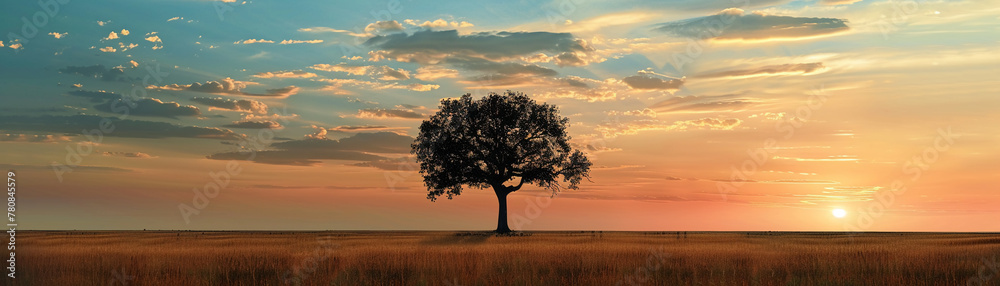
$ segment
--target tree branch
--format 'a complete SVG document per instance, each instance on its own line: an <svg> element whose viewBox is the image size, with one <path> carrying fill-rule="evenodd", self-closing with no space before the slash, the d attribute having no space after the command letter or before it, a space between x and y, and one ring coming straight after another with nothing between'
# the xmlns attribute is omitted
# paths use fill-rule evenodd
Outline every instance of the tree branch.
<svg viewBox="0 0 1000 286"><path fill-rule="evenodd" d="M515 186L508 187L510 188L510 191L507 193L513 192L518 190L522 187L524 183L524 179L523 177L519 177L519 183Z"/></svg>

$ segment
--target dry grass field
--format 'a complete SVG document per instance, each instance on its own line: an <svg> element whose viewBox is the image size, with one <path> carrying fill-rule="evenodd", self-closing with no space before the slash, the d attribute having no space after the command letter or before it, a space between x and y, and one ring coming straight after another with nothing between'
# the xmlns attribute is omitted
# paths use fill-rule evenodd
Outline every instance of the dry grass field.
<svg viewBox="0 0 1000 286"><path fill-rule="evenodd" d="M607 232L536 232L528 236L498 237L471 233L437 232L181 232L152 231L104 232L23 231L17 234L17 280L3 279L9 285L436 285L968 285L996 285L1000 285L996 269L1000 253L1000 234L963 234L877 233L850 235L831 233L690 233L686 236L673 233Z"/></svg>

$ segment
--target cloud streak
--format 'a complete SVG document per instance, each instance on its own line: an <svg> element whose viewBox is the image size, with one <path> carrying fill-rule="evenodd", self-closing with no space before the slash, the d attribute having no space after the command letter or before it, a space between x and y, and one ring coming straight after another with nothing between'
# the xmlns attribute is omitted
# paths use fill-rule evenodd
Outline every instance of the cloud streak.
<svg viewBox="0 0 1000 286"><path fill-rule="evenodd" d="M192 101L210 106L209 110L218 109L223 110L243 112L258 114L267 114L268 106L260 101L241 99L212 98L198 97L194 97Z"/></svg>
<svg viewBox="0 0 1000 286"><path fill-rule="evenodd" d="M763 76L788 75L805 75L817 73L827 69L821 62L813 63L788 64L776 65L771 65L754 68L746 69L731 70L700 74L693 77L697 78L745 78Z"/></svg>
<svg viewBox="0 0 1000 286"><path fill-rule="evenodd" d="M403 62L413 62L425 64L435 64L449 57L478 58L495 61L508 59L540 52L559 53L586 52L590 50L583 41L575 39L570 33L530 32L507 32L481 33L466 35L459 35L457 30L437 31L428 30L407 34L400 33L374 37L365 42L368 45L381 50L375 53L373 59L388 58Z"/></svg>
<svg viewBox="0 0 1000 286"><path fill-rule="evenodd" d="M248 160L259 163L282 165L309 166L320 164L321 160L376 161L383 160L387 158L372 153L404 154L409 152L409 145L415 138L404 136L389 132L380 132L378 133L360 133L353 136L337 140L328 139L324 137L309 137L305 139L288 141L271 144L272 150L258 151L253 153L247 152L230 152L214 154L206 158L215 160Z"/></svg>
<svg viewBox="0 0 1000 286"><path fill-rule="evenodd" d="M849 30L846 20L834 18L817 18L770 15L760 12L745 13L743 9L729 8L715 15L659 24L654 30L682 37L723 40L763 41L770 40L796 40L831 35Z"/></svg>
<svg viewBox="0 0 1000 286"><path fill-rule="evenodd" d="M84 132L105 126L114 126L113 132L104 132L104 136L140 138L168 138L172 137L189 138L221 139L234 140L244 137L226 129L206 127L185 126L162 122L121 119L114 117L105 117L93 115L78 115L66 116L45 115L41 116L0 116L0 129L6 130L36 132L49 132L75 134L84 134Z"/></svg>
<svg viewBox="0 0 1000 286"><path fill-rule="evenodd" d="M726 95L673 97L650 105L649 108L658 112L704 112L727 111L733 111L742 110L756 103L756 100L745 96L742 94L728 94Z"/></svg>
<svg viewBox="0 0 1000 286"><path fill-rule="evenodd" d="M357 118L382 119L391 119L395 118L406 119L422 119L426 117L426 115L418 113L412 110L402 109L362 109L358 111Z"/></svg>
<svg viewBox="0 0 1000 286"><path fill-rule="evenodd" d="M707 117L705 118L670 122L654 119L641 119L630 121L608 124L601 124L595 129L606 137L616 137L622 135L631 135L646 131L677 131L700 130L731 130L742 124L741 120L734 118L715 118Z"/></svg>
<svg viewBox="0 0 1000 286"><path fill-rule="evenodd" d="M44 134L0 134L0 142L18 142L41 143L53 143L60 142L71 141L71 137L63 135Z"/></svg>
<svg viewBox="0 0 1000 286"><path fill-rule="evenodd" d="M59 70L59 72L64 73L74 74L101 79L105 81L113 81L124 80L124 68L119 67L107 68L103 65L99 64L98 65L84 66L68 66Z"/></svg>
<svg viewBox="0 0 1000 286"><path fill-rule="evenodd" d="M282 98L296 94L301 88L293 86L271 89L267 89L265 93L252 93L242 91L249 85L258 84L253 82L238 81L230 78L226 78L218 81L208 81L203 84L199 83L194 83L185 85L177 84L173 84L160 86L152 85L145 87L151 90L165 90L188 91L218 94L226 94L267 97Z"/></svg>
<svg viewBox="0 0 1000 286"><path fill-rule="evenodd" d="M184 106L174 102L164 102L158 99L152 98L144 98L133 101L127 101L120 98L107 101L106 103L94 106L96 110L112 113L116 113L120 111L114 109L131 107L127 109L130 115L157 117L162 117L175 119L179 116L197 116L202 114L196 106Z"/></svg>

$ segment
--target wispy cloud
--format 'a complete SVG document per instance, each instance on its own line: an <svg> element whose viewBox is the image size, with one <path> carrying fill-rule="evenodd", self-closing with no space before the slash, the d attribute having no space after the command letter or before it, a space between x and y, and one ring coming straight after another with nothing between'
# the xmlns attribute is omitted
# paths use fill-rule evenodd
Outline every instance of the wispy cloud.
<svg viewBox="0 0 1000 286"><path fill-rule="evenodd" d="M736 78L743 78L763 76L790 75L798 74L803 75L813 74L825 70L824 64L818 63L787 64L763 66L754 68L731 70L705 73L694 76L696 78L717 78L721 77Z"/></svg>
<svg viewBox="0 0 1000 286"><path fill-rule="evenodd" d="M296 94L301 88L294 86L289 86L281 88L270 89L266 89L264 93L249 93L242 90L249 85L257 85L253 82L240 81L228 78L217 81L208 81L204 83L180 84L172 84L160 86L154 85L150 85L145 88L155 90L172 90L222 94L269 97L281 98Z"/></svg>
<svg viewBox="0 0 1000 286"><path fill-rule="evenodd" d="M720 40L738 40L755 41L778 40L791 40L804 39L831 35L849 30L846 20L833 18L816 18L770 15L760 12L745 13L741 8L729 8L715 15L659 24L655 29L664 32L677 36L692 38L708 38ZM718 27L721 23L722 27Z"/></svg>
<svg viewBox="0 0 1000 286"><path fill-rule="evenodd" d="M185 126L161 122L120 119L116 117L105 117L93 115L78 115L66 116L44 115L42 116L0 116L0 129L16 131L51 132L74 134L80 134L97 126L106 126L110 124L115 126L115 132L103 134L107 136L142 138L166 138L170 137L224 139L233 140L243 137L229 130L225 129L207 127Z"/></svg>
<svg viewBox="0 0 1000 286"><path fill-rule="evenodd" d="M155 98L144 98L136 100L127 100L120 98L107 101L103 104L95 106L96 110L112 113L116 113L115 106L131 106L128 114L140 116L162 117L175 119L179 116L197 116L202 114L197 107L189 105L185 106L175 102L164 102Z"/></svg>
<svg viewBox="0 0 1000 286"><path fill-rule="evenodd" d="M193 97L192 101L210 106L209 110L215 109L232 111L245 112L256 114L267 114L268 110L268 106L262 102L253 100L241 99L228 99L219 97L215 98Z"/></svg>
<svg viewBox="0 0 1000 286"><path fill-rule="evenodd" d="M63 135L45 134L12 134L8 133L6 134L0 134L0 142L20 142L43 143L52 143L70 141L73 139L71 137Z"/></svg>
<svg viewBox="0 0 1000 286"><path fill-rule="evenodd" d="M377 133L358 133L353 136L337 140L329 139L324 137L308 136L304 139L276 143L269 145L273 150L255 152L254 156L248 156L248 152L231 152L214 154L207 157L210 159L219 160L251 160L255 162L269 164L306 166L319 164L323 160L379 161L387 158L371 153L404 154L409 152L409 145L415 138L388 132L381 132ZM320 128L325 133L326 128Z"/></svg>
<svg viewBox="0 0 1000 286"><path fill-rule="evenodd" d="M426 117L426 115L418 113L412 110L406 109L362 109L358 111L357 116L358 118L381 119L390 119L394 118L407 119L422 119Z"/></svg>
<svg viewBox="0 0 1000 286"><path fill-rule="evenodd" d="M286 78L310 78L317 77L316 73L307 72L299 70L293 71L284 71L268 72L264 72L253 75L253 77L260 78L279 78L277 79Z"/></svg>
<svg viewBox="0 0 1000 286"><path fill-rule="evenodd" d="M612 123L601 124L595 129L606 137L616 137L622 135L629 135L636 134L643 131L676 131L699 130L731 130L742 124L741 120L734 118L714 118L709 117L699 119L675 121L671 122L655 119L642 119Z"/></svg>

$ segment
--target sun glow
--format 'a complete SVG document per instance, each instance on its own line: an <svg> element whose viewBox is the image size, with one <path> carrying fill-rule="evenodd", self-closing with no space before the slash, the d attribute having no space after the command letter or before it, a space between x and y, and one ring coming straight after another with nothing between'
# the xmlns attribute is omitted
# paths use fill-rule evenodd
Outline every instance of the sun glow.
<svg viewBox="0 0 1000 286"><path fill-rule="evenodd" d="M842 218L846 216L847 214L847 212L843 209L834 209L832 212L833 216L838 218Z"/></svg>

